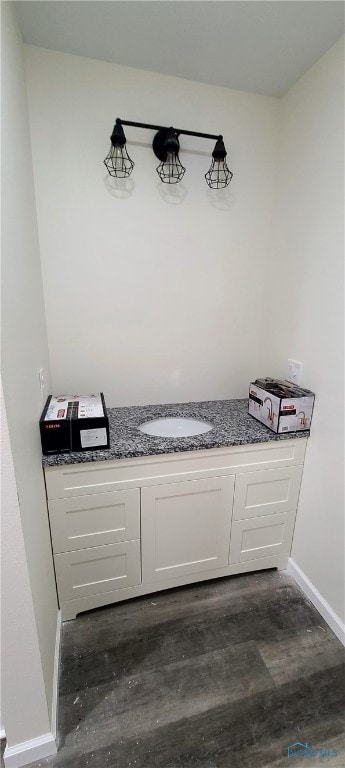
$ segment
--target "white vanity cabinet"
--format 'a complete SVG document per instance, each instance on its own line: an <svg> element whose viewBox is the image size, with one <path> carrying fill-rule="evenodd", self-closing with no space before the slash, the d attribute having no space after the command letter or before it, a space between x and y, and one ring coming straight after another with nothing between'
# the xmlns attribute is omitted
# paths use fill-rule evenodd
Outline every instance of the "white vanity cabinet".
<svg viewBox="0 0 345 768"><path fill-rule="evenodd" d="M285 568L290 553L307 439L298 438L232 447L153 456L46 467L45 474L54 561L62 620L72 619L82 611L167 588L208 579L272 567Z"/></svg>

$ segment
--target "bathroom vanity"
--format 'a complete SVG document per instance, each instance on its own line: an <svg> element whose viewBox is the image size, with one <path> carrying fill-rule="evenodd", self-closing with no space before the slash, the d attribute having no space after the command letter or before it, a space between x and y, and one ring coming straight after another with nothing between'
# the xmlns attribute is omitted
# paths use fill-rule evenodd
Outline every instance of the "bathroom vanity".
<svg viewBox="0 0 345 768"><path fill-rule="evenodd" d="M106 451L61 454L43 458L53 552L59 598L63 621L74 618L79 612L156 591L189 583L266 568L286 568L292 541L308 433L304 432L277 436L247 414L247 399L173 405L108 409L110 428L110 449ZM148 420L165 416L185 416L204 419L215 426L205 434L182 438L162 438L140 433L138 426Z"/></svg>

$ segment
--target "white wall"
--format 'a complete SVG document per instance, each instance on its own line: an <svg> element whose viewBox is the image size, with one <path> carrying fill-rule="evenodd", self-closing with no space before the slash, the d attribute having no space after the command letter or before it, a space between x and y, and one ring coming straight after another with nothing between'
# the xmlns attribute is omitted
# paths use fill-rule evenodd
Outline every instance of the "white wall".
<svg viewBox="0 0 345 768"><path fill-rule="evenodd" d="M2 612L1 631L1 667L2 713L5 720L7 744L11 746L40 736L50 731L49 715L45 690L40 653L25 551L9 435L3 395L1 386L1 526L2 546L1 569L1 608Z"/></svg>
<svg viewBox="0 0 345 768"><path fill-rule="evenodd" d="M184 401L246 396L250 377L262 371L258 349L264 281L273 198L273 183L276 164L278 100L27 46L26 67L38 217L53 391L104 391L108 406L136 403ZM136 164L130 180L131 190L128 198L113 186L102 162L110 146L109 137L116 117L165 125L172 122L178 127L224 135L234 179L225 193L210 192L204 180L214 143L181 136L181 159L187 169L183 182L173 189L161 184L155 171L157 161L150 147L154 133L128 128L128 149ZM171 193L170 201L163 194Z"/></svg>
<svg viewBox="0 0 345 768"><path fill-rule="evenodd" d="M292 554L294 560L341 619L344 620L344 448L343 437L344 415L344 99L343 40L340 40L285 96L281 104L281 128L278 170L279 194L275 218L275 233L267 276L265 297L266 315L263 336L265 340L265 371L285 376L287 357L303 361L303 384L315 390L316 398L311 437L308 446Z"/></svg>
<svg viewBox="0 0 345 768"><path fill-rule="evenodd" d="M22 611L23 619L22 630L19 636L13 638L13 659L6 657L6 663L13 676L6 673L7 689L2 690L3 713L8 743L13 744L42 733L42 719L35 720L34 699L41 687L37 676L37 693L33 689L30 670L31 658L27 643L26 630L28 590L31 589L44 680L47 711L51 715L55 641L57 622L57 602L41 458L41 451L38 421L42 406L38 380L38 370L44 367L49 387L49 365L40 262L23 60L22 42L11 3L2 3L2 100L5 107L2 111L2 352L2 377L20 511L20 521L16 513L15 522L22 530L12 530L4 554L4 580L15 604L13 611ZM16 589L16 582L12 578L12 569L7 572L6 565L12 557L14 566L19 558L21 536L24 540L30 586ZM22 677L15 722L9 713L11 697L18 691L18 678L26 665L28 677ZM20 641L22 649L22 660L16 665L15 646ZM6 610L3 620L5 628L8 617Z"/></svg>

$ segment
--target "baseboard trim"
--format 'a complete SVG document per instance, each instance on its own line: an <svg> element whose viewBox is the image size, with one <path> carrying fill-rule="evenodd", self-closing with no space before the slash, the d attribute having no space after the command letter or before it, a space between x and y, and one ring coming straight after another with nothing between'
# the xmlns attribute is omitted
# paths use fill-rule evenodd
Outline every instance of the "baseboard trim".
<svg viewBox="0 0 345 768"><path fill-rule="evenodd" d="M6 746L4 754L4 762L5 768L20 768L32 762L41 760L57 753L57 725L58 703L59 679L61 632L62 623L61 618L61 611L58 611L57 618L54 660L53 679L53 688L51 708L51 733L44 734L41 736L15 745L11 747Z"/></svg>
<svg viewBox="0 0 345 768"><path fill-rule="evenodd" d="M289 559L287 569L291 576L293 577L304 593L313 604L343 645L345 646L345 625L309 579L291 557Z"/></svg>
<svg viewBox="0 0 345 768"><path fill-rule="evenodd" d="M53 682L53 688L51 712L51 728L53 736L57 741L57 730L58 708L59 682L60 658L61 632L62 625L61 612L59 609L57 616L56 638L55 645L54 661Z"/></svg>
<svg viewBox="0 0 345 768"><path fill-rule="evenodd" d="M57 753L57 748L56 741L52 733L48 733L36 738L17 744L12 747L6 746L4 754L4 762L5 768L20 768L34 761L38 761Z"/></svg>

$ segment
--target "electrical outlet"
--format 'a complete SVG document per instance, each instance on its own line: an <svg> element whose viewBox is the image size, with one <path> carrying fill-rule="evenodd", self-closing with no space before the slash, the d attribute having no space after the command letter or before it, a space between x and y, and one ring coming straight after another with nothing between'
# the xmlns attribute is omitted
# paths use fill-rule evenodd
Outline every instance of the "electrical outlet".
<svg viewBox="0 0 345 768"><path fill-rule="evenodd" d="M297 360L288 359L288 367L286 379L290 382L294 384L299 385L301 381L303 364Z"/></svg>
<svg viewBox="0 0 345 768"><path fill-rule="evenodd" d="M46 398L46 394L45 377L43 368L40 368L38 374L39 382L42 402L45 402Z"/></svg>

